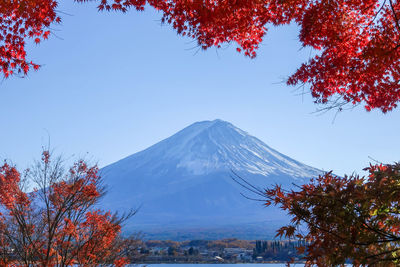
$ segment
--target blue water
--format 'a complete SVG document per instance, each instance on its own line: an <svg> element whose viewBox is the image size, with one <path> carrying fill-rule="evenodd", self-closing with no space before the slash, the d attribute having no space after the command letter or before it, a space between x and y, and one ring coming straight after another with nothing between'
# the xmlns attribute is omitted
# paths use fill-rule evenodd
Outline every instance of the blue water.
<svg viewBox="0 0 400 267"><path fill-rule="evenodd" d="M239 263L237 264L150 264L146 266L153 267L219 267L217 266L224 267L283 267L286 265L281 263L273 264L275 263L269 264L257 264L243 263ZM303 264L291 264L291 266L301 267L305 265Z"/></svg>

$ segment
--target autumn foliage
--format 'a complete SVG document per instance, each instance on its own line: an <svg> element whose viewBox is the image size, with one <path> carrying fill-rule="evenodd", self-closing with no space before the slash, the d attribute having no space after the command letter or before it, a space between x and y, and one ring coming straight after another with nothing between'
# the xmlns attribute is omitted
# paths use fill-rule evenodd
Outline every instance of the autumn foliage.
<svg viewBox="0 0 400 267"><path fill-rule="evenodd" d="M104 192L97 166L89 166L82 160L75 163L68 171L64 171L61 158L52 159L48 151L44 151L42 159L31 169L26 171L22 174L14 167L6 163L0 168L0 266L72 266L77 264L81 266L98 266L104 264L114 264L118 266L124 266L128 261L123 255L124 241L120 238L121 222L127 218L96 209L95 205ZM28 182L32 182L38 187L32 193L26 193L26 186Z"/></svg>
<svg viewBox="0 0 400 267"><path fill-rule="evenodd" d="M0 3L0 70L5 77L14 74L27 74L29 70L33 69L37 70L40 66L27 59L25 47L27 39L32 38L35 43L40 43L40 41L48 38L50 34L49 28L52 23L61 21L60 17L58 17L55 10L57 6L57 1L53 0L2 0Z"/></svg>
<svg viewBox="0 0 400 267"><path fill-rule="evenodd" d="M349 176L342 178L328 173L302 186L296 191L285 191L279 186L265 191L266 205L278 205L292 217L291 224L279 229L277 236L289 238L303 239L309 241L307 247L300 248L300 252L306 252L307 266L333 266L342 265L349 259L356 266L400 266L400 164L393 165L372 165L365 170L369 170L369 177Z"/></svg>
<svg viewBox="0 0 400 267"><path fill-rule="evenodd" d="M166 0L97 0L99 10L127 11L132 8L141 11L148 5L162 12L162 22L171 24L176 31L183 36L188 36L197 40L199 46L204 49L214 46L219 47L224 43L236 43L238 51L250 57L255 57L258 48L270 26L294 23L300 27L299 39L304 47L309 47L315 50L315 55L302 65L286 82L290 85L308 85L316 102L339 108L346 104L356 105L362 102L368 111L375 108L387 112L396 107L400 97L400 51L400 0L338 0L332 1L320 0ZM32 38L36 44L50 35L49 25L61 21L56 11L57 0L2 0L0 4L0 69L6 77L14 73L26 73L32 68L36 69L40 66L27 60L25 48L27 38ZM78 2L87 2L90 0L74 0Z"/></svg>

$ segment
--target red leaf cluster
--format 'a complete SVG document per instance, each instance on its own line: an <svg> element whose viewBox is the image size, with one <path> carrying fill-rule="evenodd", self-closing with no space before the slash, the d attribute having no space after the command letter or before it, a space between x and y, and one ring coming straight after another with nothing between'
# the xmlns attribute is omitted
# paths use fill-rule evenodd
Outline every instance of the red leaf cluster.
<svg viewBox="0 0 400 267"><path fill-rule="evenodd" d="M127 12L131 8L141 11L148 5L163 13L162 22L171 24L178 34L196 39L201 48L206 49L212 46L220 47L224 43L237 43L237 50L252 58L256 56L256 52L266 33L269 26L296 23L300 29L299 38L304 47L311 47L317 51L316 55L303 65L286 81L290 85L309 85L315 102L341 108L345 104L355 105L363 103L367 111L377 108L386 113L396 107L400 97L400 51L400 0L338 0L334 1L318 0L160 0L99 0L98 10ZM15 72L26 74L32 66L36 70L39 66L26 60L25 40L32 37L37 44L49 36L48 26L52 23L61 21L55 11L57 0L5 0L0 3L0 69L6 77ZM76 2L86 2L90 0L76 0Z"/></svg>
<svg viewBox="0 0 400 267"><path fill-rule="evenodd" d="M348 259L356 266L398 266L400 258L400 164L393 165L375 165L367 168L370 174L368 178L354 176L342 178L328 173L300 187L300 191L283 191L279 186L265 191L265 196L269 205L273 203L289 213L292 218L291 224L279 229L277 236L307 240L310 244L306 247L300 248L300 252L306 252L305 257L308 266L316 265L321 266L336 266L345 264Z"/></svg>
<svg viewBox="0 0 400 267"><path fill-rule="evenodd" d="M12 210L13 207L18 206L23 210L30 205L30 201L27 195L21 190L19 186L20 180L20 175L16 168L11 166L7 164L0 167L0 204L9 210Z"/></svg>
<svg viewBox="0 0 400 267"><path fill-rule="evenodd" d="M6 78L15 73L26 75L30 69L37 70L40 66L32 62L27 60L25 48L27 38L33 38L36 44L48 38L50 34L49 27L52 23L61 21L57 15L55 10L58 3L54 0L2 0L0 3L0 70Z"/></svg>
<svg viewBox="0 0 400 267"><path fill-rule="evenodd" d="M120 223L128 217L120 217L115 214L94 209L95 204L104 193L97 166L88 166L85 161L79 160L65 174L61 158L53 161L49 151L44 151L40 162L31 170L26 171L26 175L22 180L20 174L15 167L5 164L0 169L0 266L73 266L77 264L81 266L96 266L100 264L114 264L118 266L123 266L128 263L127 258L122 255L124 248L120 235L121 229ZM37 185L38 189L31 193L27 193L23 190L24 182L28 178Z"/></svg>
<svg viewBox="0 0 400 267"><path fill-rule="evenodd" d="M318 51L315 56L301 66L286 82L290 85L310 85L311 92L316 102L340 108L347 103L355 105L363 102L367 111L377 108L384 112L392 110L400 99L400 49L400 2L395 0L339 0L335 1L317 0L254 0L250 1L240 0L164 0L160 1L108 0L100 0L99 10L119 10L125 12L132 7L142 11L146 3L163 13L162 22L171 24L179 34L196 39L201 48L206 49L212 46L220 47L224 43L237 42L237 52L243 51L246 56L255 57L258 48L270 25L279 25L295 23L301 28L299 38L302 44Z"/></svg>

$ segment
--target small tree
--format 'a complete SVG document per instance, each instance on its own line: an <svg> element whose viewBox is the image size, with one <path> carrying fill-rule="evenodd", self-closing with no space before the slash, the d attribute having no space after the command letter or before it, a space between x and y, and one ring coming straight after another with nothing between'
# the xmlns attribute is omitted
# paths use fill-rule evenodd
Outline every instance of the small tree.
<svg viewBox="0 0 400 267"><path fill-rule="evenodd" d="M6 163L0 168L0 266L7 266L11 263L21 266L71 266L75 264L83 266L98 266L104 264L126 265L127 261L123 254L123 241L120 237L121 223L134 213L120 216L94 208L105 192L99 175L97 166L88 166L86 162L81 159L66 171L63 166L63 162L60 157L53 159L48 151L44 151L41 160L36 163L33 168L25 171L23 175L14 167ZM32 182L38 187L32 192L26 193L27 182Z"/></svg>
<svg viewBox="0 0 400 267"><path fill-rule="evenodd" d="M328 173L300 187L299 191L285 191L278 185L261 193L266 199L266 206L273 204L279 206L289 214L292 218L291 224L279 229L277 236L302 239L309 241L307 247L299 247L301 253L306 252L307 266L315 265L322 266L333 266L342 265L349 260L356 266L399 266L400 262L400 164L392 165L377 165L366 168L369 172L369 177L349 176L342 178Z"/></svg>

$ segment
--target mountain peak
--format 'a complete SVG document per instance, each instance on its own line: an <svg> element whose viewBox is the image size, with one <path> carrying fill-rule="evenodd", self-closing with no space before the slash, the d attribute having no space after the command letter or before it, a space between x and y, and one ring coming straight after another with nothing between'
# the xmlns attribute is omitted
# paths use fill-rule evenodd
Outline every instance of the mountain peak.
<svg viewBox="0 0 400 267"><path fill-rule="evenodd" d="M204 130L205 131L209 133L215 133L219 132L220 134L230 132L228 131L233 131L238 133L241 135L249 135L229 122L220 119L216 119L211 121L209 120L204 121L196 122L188 126L176 134L178 136L181 132L182 135L187 135L193 137L197 135L202 134Z"/></svg>
<svg viewBox="0 0 400 267"><path fill-rule="evenodd" d="M203 122L208 122L210 123L210 127L216 126L221 127L232 127L232 126L234 127L231 123L220 119L214 119L216 120L209 121L205 121Z"/></svg>
<svg viewBox="0 0 400 267"><path fill-rule="evenodd" d="M225 234L227 227L235 226L233 232L237 233L238 229L242 229L246 235L255 231L252 225L257 225L268 218L273 219L285 218L282 213L264 214L262 207L242 197L243 188L231 179L232 170L251 184L262 188L269 185L280 184L286 188L294 183L299 185L322 173L319 170L308 166L286 156L271 148L258 139L243 131L228 122L221 120L195 122L173 135L154 145L106 167L101 170L108 188L108 193L103 202L106 208L123 210L132 207L142 206L134 221L135 225L141 225L141 229L147 233L156 232L158 227L164 233L175 234L181 231L183 236L191 232L192 227L206 227L206 232L216 231L214 227L219 226ZM136 229L132 221L130 229ZM171 226L169 230L164 227Z"/></svg>
<svg viewBox="0 0 400 267"><path fill-rule="evenodd" d="M196 122L188 126L181 131L186 131L184 132L191 130L196 132L200 132L214 127L223 128L234 128L239 129L235 127L235 126L228 122L220 119L217 119L213 120L208 120Z"/></svg>
<svg viewBox="0 0 400 267"><path fill-rule="evenodd" d="M199 175L217 172L234 170L240 172L248 172L261 175L265 175L282 173L295 177L308 177L315 176L317 170L301 163L286 156L271 148L261 141L238 128L226 121L218 119L211 121L204 121L193 123L170 137L144 150L126 158L114 164L124 165L127 168L144 168L148 171L162 170L163 173L174 172L177 168L181 171L186 171L188 174Z"/></svg>
<svg viewBox="0 0 400 267"><path fill-rule="evenodd" d="M228 122L221 119L215 119L213 120L206 120L193 123L192 125L195 124L212 124L219 123L232 124Z"/></svg>

